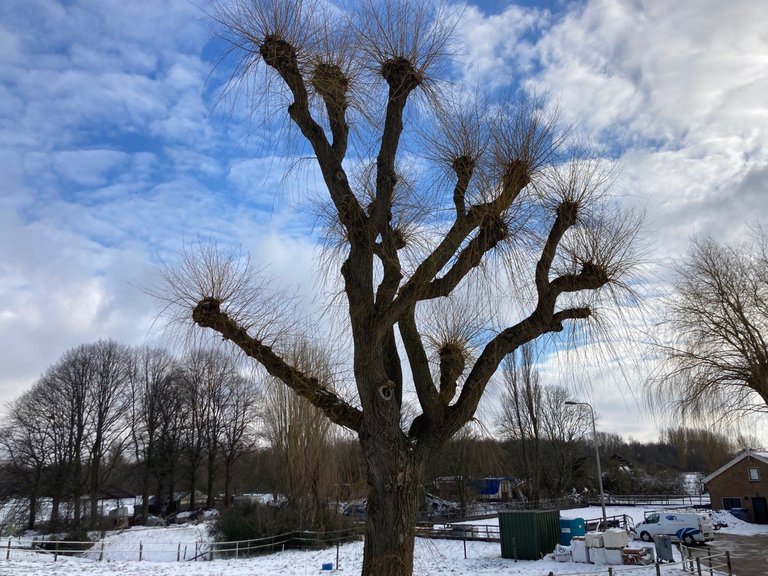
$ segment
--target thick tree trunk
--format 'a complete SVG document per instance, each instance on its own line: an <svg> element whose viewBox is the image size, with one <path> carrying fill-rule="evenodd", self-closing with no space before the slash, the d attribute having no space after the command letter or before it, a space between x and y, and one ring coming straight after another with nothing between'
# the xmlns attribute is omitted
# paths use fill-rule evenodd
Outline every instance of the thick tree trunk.
<svg viewBox="0 0 768 576"><path fill-rule="evenodd" d="M98 494L100 486L100 462L98 458L94 458L90 473L90 498L89 502L90 506L90 520L89 525L91 530L95 530L96 528L99 516L98 506L99 496Z"/></svg>
<svg viewBox="0 0 768 576"><path fill-rule="evenodd" d="M48 530L53 533L58 531L59 524L60 520L60 503L61 499L59 494L54 494L52 498L51 511L49 522Z"/></svg>
<svg viewBox="0 0 768 576"><path fill-rule="evenodd" d="M225 461L224 488L224 506L225 508L229 507L231 498L232 498L231 491L231 485L232 463L229 457Z"/></svg>
<svg viewBox="0 0 768 576"><path fill-rule="evenodd" d="M34 530L35 528L37 513L37 505L38 499L36 490L33 490L29 496L29 507L28 526L28 530Z"/></svg>
<svg viewBox="0 0 768 576"><path fill-rule="evenodd" d="M82 513L82 502L80 478L81 478L81 468L78 464L75 469L73 484L73 497L74 511L72 521L72 528L76 530L80 528Z"/></svg>
<svg viewBox="0 0 768 576"><path fill-rule="evenodd" d="M192 511L196 510L198 504L196 500L197 482L196 474L197 470L197 466L194 465L190 481L190 499L189 510Z"/></svg>
<svg viewBox="0 0 768 576"><path fill-rule="evenodd" d="M209 454L207 461L207 489L206 508L211 509L214 507L214 488L215 466L215 451Z"/></svg>
<svg viewBox="0 0 768 576"><path fill-rule="evenodd" d="M364 554L362 576L411 576L413 569L414 542L423 459L412 450L402 438L397 442L387 443L381 442L381 436L368 442L361 433L361 443L366 454L368 481L368 496Z"/></svg>
<svg viewBox="0 0 768 576"><path fill-rule="evenodd" d="M169 505L174 513L181 511L180 508L176 506L175 491L175 468L171 468L168 473L168 483Z"/></svg>
<svg viewBox="0 0 768 576"><path fill-rule="evenodd" d="M146 520L149 512L149 480L148 473L145 471L143 475L142 482L142 497L141 512L140 512L143 524L146 524ZM160 484L158 481L158 488L157 492L158 498L161 493L160 488Z"/></svg>

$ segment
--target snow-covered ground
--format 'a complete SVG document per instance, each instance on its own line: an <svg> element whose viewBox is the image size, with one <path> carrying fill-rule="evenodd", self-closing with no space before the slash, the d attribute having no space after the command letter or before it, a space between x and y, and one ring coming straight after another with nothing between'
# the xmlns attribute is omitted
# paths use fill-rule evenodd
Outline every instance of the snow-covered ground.
<svg viewBox="0 0 768 576"><path fill-rule="evenodd" d="M338 570L329 573L321 570L323 564L332 563L336 568L336 548L318 551L287 551L252 559L175 562L110 560L101 562L91 559L59 557L55 564L51 555L35 555L31 553L12 550L10 561L0 560L0 576L190 576L301 576L325 574L344 574L352 576L360 573L362 557L362 541L340 546ZM498 575L541 576L551 572L556 575L591 574L607 576L607 568L568 562L560 563L550 559L516 562L500 558L500 544L471 541L466 543L466 559L464 559L464 544L460 541L416 539L414 576L494 576ZM123 538L114 537L106 547L128 550L136 541L136 536L151 537L155 546L176 550L179 538L193 542L199 533L190 528L190 533L184 537L181 529L172 530L159 528L140 534L135 529L122 532ZM640 568L614 566L614 574L629 574L639 576L654 576L656 571L652 566ZM664 566L664 576L685 576L680 565Z"/></svg>
<svg viewBox="0 0 768 576"><path fill-rule="evenodd" d="M709 511L714 523L720 523L729 525L718 530L724 534L747 535L768 534L768 525L761 525L744 522L726 511ZM612 506L606 505L606 517L625 515L632 518L635 524L644 520L644 512L652 510L660 510L660 506ZM586 520L592 520L601 518L602 514L600 507L595 506L562 510L560 512L560 516L567 519L582 518ZM498 525L498 518L493 518L484 520L469 521L465 524L486 525Z"/></svg>
<svg viewBox="0 0 768 576"><path fill-rule="evenodd" d="M18 540L11 540L10 560L5 560L7 550L5 542L0 543L0 576L12 576L264 576L276 574L283 576L300 576L324 574L344 574L352 576L360 572L362 557L362 542L347 543L339 548L339 564L337 568L335 548L317 551L285 551L257 558L207 561L192 561L195 551L205 547L209 539L206 525L201 523L157 528L137 527L109 534L104 541L103 561L97 560L103 551L98 543L82 558L59 556L55 563L52 554L33 553L15 548ZM608 575L607 567L566 562L562 563L550 559L517 562L500 558L500 544L475 541L466 541L466 560L463 541L418 539L416 544L414 576L483 576L508 575L525 576L593 574ZM722 531L731 534L768 534L768 527L745 523L727 513L715 512L712 520L729 523ZM618 575L655 576L655 567L631 567L613 566L613 572ZM589 507L562 511L562 517L591 519L600 516L600 508ZM626 514L636 521L642 520L644 508L608 506L606 511L609 516ZM662 566L664 576L684 576L684 572L679 564ZM322 564L332 563L337 570L332 573L321 571ZM492 518L483 522L492 525L498 521ZM144 560L138 562L140 549Z"/></svg>

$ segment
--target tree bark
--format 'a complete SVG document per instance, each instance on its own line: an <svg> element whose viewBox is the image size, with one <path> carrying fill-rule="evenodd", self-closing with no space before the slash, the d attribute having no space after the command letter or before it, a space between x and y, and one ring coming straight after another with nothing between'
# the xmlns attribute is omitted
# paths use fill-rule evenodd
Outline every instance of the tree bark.
<svg viewBox="0 0 768 576"><path fill-rule="evenodd" d="M58 493L54 493L52 499L51 512L49 522L48 531L52 533L58 531L59 524L60 520L60 501L61 499Z"/></svg>
<svg viewBox="0 0 768 576"><path fill-rule="evenodd" d="M100 459L95 456L92 463L90 473L90 498L89 503L90 507L89 522L89 526L91 530L95 530L99 516L98 509L98 503L99 499L98 494L100 486ZM94 454L99 454L101 450L100 447L94 449Z"/></svg>
<svg viewBox="0 0 768 576"><path fill-rule="evenodd" d="M82 512L81 480L82 476L82 467L78 455L75 460L73 476L71 480L72 484L72 494L74 506L74 511L72 523L73 529L78 530L80 527ZM79 450L77 450L75 454L79 454Z"/></svg>
<svg viewBox="0 0 768 576"><path fill-rule="evenodd" d="M232 467L232 463L229 457L225 461L224 488L224 500L223 507L226 508L230 506L231 494L231 483Z"/></svg>
<svg viewBox="0 0 768 576"><path fill-rule="evenodd" d="M419 502L419 489L424 463L421 454L413 450L405 438L395 438L393 442L381 442L380 430L371 430L371 434L367 434L364 429L359 437L366 456L368 483L368 493L364 552L362 576L411 576L413 569L413 558L416 520Z"/></svg>
<svg viewBox="0 0 768 576"><path fill-rule="evenodd" d="M38 499L37 490L30 491L29 500L28 530L34 530L35 528L37 512L37 505Z"/></svg>
<svg viewBox="0 0 768 576"><path fill-rule="evenodd" d="M207 489L206 508L210 509L214 507L214 488L215 466L215 452L209 451L207 461Z"/></svg>
<svg viewBox="0 0 768 576"><path fill-rule="evenodd" d="M145 477L142 481L142 498L141 513L142 523L146 525L146 521L149 511L149 480ZM160 495L159 490L156 494Z"/></svg>

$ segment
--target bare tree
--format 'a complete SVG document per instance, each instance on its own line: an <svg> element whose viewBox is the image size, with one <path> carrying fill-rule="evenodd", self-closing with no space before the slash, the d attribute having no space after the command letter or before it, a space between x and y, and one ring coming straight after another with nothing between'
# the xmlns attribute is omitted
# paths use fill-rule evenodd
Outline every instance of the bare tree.
<svg viewBox="0 0 768 576"><path fill-rule="evenodd" d="M502 431L509 439L519 440L521 448L524 470L529 488L529 499L538 500L540 496L542 457L542 437L541 430L543 389L538 372L533 365L533 348L528 343L520 348L520 360L517 359L517 353L513 352L504 363L502 370L505 388L501 401L501 414L500 423Z"/></svg>
<svg viewBox="0 0 768 576"><path fill-rule="evenodd" d="M205 459L206 498L205 507L212 508L214 504L214 480L222 438L224 424L223 419L227 394L227 382L238 377L233 356L218 348L198 348L187 354L184 364L184 408L188 419L185 428L185 445L189 468L190 495L190 507L194 508L198 505L196 501L197 475L201 464Z"/></svg>
<svg viewBox="0 0 768 576"><path fill-rule="evenodd" d="M256 432L254 424L257 416L257 410L260 393L257 389L256 381L238 374L227 380L225 393L226 397L222 422L222 431L221 446L224 464L224 505L228 507L232 494L232 488L231 484L233 468L237 461L256 444Z"/></svg>
<svg viewBox="0 0 768 576"><path fill-rule="evenodd" d="M570 410L564 409L566 401L574 400L565 387L554 385L545 385L543 389L541 413L541 432L546 441L544 464L544 482L552 495L561 495L569 488L574 487L578 469L585 459L581 449L585 440L591 436L591 418L588 412L583 410Z"/></svg>
<svg viewBox="0 0 768 576"><path fill-rule="evenodd" d="M756 229L748 243L740 245L720 245L712 240L694 241L687 255L677 264L678 278L674 293L667 306L666 322L661 326L669 331L661 346L666 355L666 362L653 390L651 400L657 403L668 402L683 415L710 421L755 411L765 413L768 409L768 240L762 230Z"/></svg>
<svg viewBox="0 0 768 576"><path fill-rule="evenodd" d="M86 446L88 441L90 409L89 400L89 390L93 373L93 359L83 345L67 351L51 369L47 385L50 401L50 408L61 412L66 423L67 438L65 445L69 475L66 485L73 502L73 513L72 524L74 529L79 529L82 517L82 503L85 481L85 462Z"/></svg>
<svg viewBox="0 0 768 576"><path fill-rule="evenodd" d="M154 471L157 487L156 495L162 499L164 492L167 496L166 501L170 503L174 502L177 474L184 451L185 432L188 421L185 413L186 407L182 391L184 390L186 376L182 368L174 367L169 378L169 386L163 386L160 395L162 399L159 405L159 428L156 465Z"/></svg>
<svg viewBox="0 0 768 576"><path fill-rule="evenodd" d="M35 393L31 390L26 392L8 406L6 419L0 431L0 450L2 450L3 461L7 463L10 474L21 493L2 494L18 498L26 497L28 501L27 529L35 530L40 498L44 496L46 466L50 464L46 431L47 424L35 406Z"/></svg>
<svg viewBox="0 0 768 576"><path fill-rule="evenodd" d="M23 425L39 431L41 438L33 440L35 444L40 443L40 454L43 458L42 463L43 468L42 483L45 494L51 498L51 509L48 526L49 531L56 532L60 527L61 504L70 492L75 457L73 441L76 435L74 425L76 421L71 411L70 397L62 387L54 376L54 369L50 368L19 400L18 408L19 424L24 421Z"/></svg>
<svg viewBox="0 0 768 576"><path fill-rule="evenodd" d="M113 340L99 342L86 346L87 353L91 355L93 372L88 389L90 425L91 431L87 449L90 483L90 521L91 529L95 529L98 518L98 501L100 492L112 471L112 466L105 466L105 459L109 454L114 461L122 452L127 430L126 410L128 405L127 385L130 355L127 347Z"/></svg>
<svg viewBox="0 0 768 576"><path fill-rule="evenodd" d="M412 574L415 525L422 470L428 457L472 418L489 380L505 356L541 335L597 325L595 311L609 309L627 286L624 281L634 263L631 248L639 220L622 212L607 194L610 178L598 158L565 146L566 133L536 98L464 105L440 74L448 75L453 16L427 2L367 1L355 4L350 13L330 12L324 3L240 0L215 5L214 17L241 65L234 81L266 96L252 100L270 113L283 109L299 134L300 154L314 157L329 197L324 245L330 249L326 263L339 266L341 291L346 308L344 331L349 335L351 367L334 372L351 375L357 395L345 398L306 368L290 363L290 344L275 335L280 292L269 296L267 281L245 262L210 249L188 249L180 265L164 272L171 289L165 296L171 318L216 331L337 424L356 432L366 460L369 487L363 574L384 576ZM429 330L435 309L451 310L462 293L474 304L476 331L445 342ZM418 402L420 413L412 420L403 420L405 386Z"/></svg>
<svg viewBox="0 0 768 576"><path fill-rule="evenodd" d="M505 387L500 404L500 426L503 434L519 443L524 469L530 483L529 496L533 499L539 499L543 484L552 496L561 496L566 489L573 486L575 468L583 459L579 445L591 431L591 418L583 411L566 409L565 401L572 400L567 389L561 386L543 384L534 363L533 347L529 344L521 347L519 356L513 353L505 362L502 371Z"/></svg>
<svg viewBox="0 0 768 576"><path fill-rule="evenodd" d="M49 424L47 431L49 447L54 458L52 487L54 504L51 521L53 525L57 524L59 497L71 496L73 504L73 527L78 530L83 515L82 500L87 486L91 493L89 515L91 525L95 525L98 515L98 495L112 468L103 465L108 455L114 458L121 452L125 428L123 415L127 349L115 341L101 341L96 343L81 345L66 352L35 386L35 397L31 398Z"/></svg>
<svg viewBox="0 0 768 576"><path fill-rule="evenodd" d="M305 398L296 394L281 382L272 377L267 380L261 412L265 435L279 464L277 468L277 489L299 513L304 524L303 529L316 529L322 524L332 492L331 474L336 470L332 457L333 423L320 411ZM293 364L303 370L313 373L326 389L333 390L333 383L327 360L321 351L302 341L288 357Z"/></svg>
<svg viewBox="0 0 768 576"><path fill-rule="evenodd" d="M162 442L164 406L173 406L177 393L173 376L176 369L175 359L166 351L161 349L142 348L133 352L128 377L128 383L130 402L130 432L134 458L141 468L140 472L142 495L141 517L145 522L149 512L150 481L153 477L157 479L161 475L168 458L161 459L160 448ZM161 485L157 496L163 492Z"/></svg>

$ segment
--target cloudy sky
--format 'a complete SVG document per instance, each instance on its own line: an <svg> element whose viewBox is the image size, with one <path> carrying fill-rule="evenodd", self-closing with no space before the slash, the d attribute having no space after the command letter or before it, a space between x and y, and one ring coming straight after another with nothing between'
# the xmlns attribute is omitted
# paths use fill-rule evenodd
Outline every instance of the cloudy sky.
<svg viewBox="0 0 768 576"><path fill-rule="evenodd" d="M226 75L225 67L215 67L222 46L212 39L206 1L170 0L4 0L0 9L0 402L17 396L69 347L101 338L114 338L130 344L157 343L157 331L151 328L157 307L137 286L153 284L158 264L169 260L196 235L214 235L243 246L259 261L269 262L269 273L304 294L312 294L315 249L305 213L297 209L283 175L291 160L274 154L269 135L261 134L238 106L215 105ZM768 211L768 37L764 4L753 0L597 0L512 3L492 0L468 5L457 33L464 47L450 74L474 82L491 80L501 88L525 83L555 97L565 118L616 156L622 169L616 188L627 203L647 210L644 238L651 267L644 284L655 296L667 290L671 260L684 252L692 235L711 236L723 242L739 238L747 224L765 222ZM603 429L646 440L658 437L653 418L639 411L633 394L613 381L616 365L591 373L592 389L578 392L594 403Z"/></svg>

